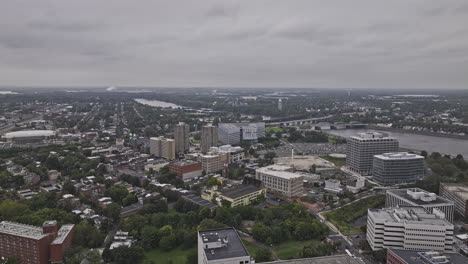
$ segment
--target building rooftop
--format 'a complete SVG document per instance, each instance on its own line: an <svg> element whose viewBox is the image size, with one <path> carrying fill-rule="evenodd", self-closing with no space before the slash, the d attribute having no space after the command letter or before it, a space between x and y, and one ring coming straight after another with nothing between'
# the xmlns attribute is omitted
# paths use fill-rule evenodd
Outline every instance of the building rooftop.
<svg viewBox="0 0 468 264"><path fill-rule="evenodd" d="M423 207L417 206L403 206L405 207L396 208L374 209L369 209L368 211L369 215L373 215L377 219L383 220L386 222L400 223L417 224L424 225L447 226L454 226L443 218L439 218L436 214L428 213Z"/></svg>
<svg viewBox="0 0 468 264"><path fill-rule="evenodd" d="M43 234L43 232L42 228L41 228L34 226L22 224L6 221L2 221L0 224L0 233L5 233L17 236L24 237L25 237L38 240L43 238L47 236Z"/></svg>
<svg viewBox="0 0 468 264"><path fill-rule="evenodd" d="M62 244L64 241L68 236L74 227L74 225L72 224L66 224L68 225L63 225L58 231L57 237L54 240L51 244Z"/></svg>
<svg viewBox="0 0 468 264"><path fill-rule="evenodd" d="M362 140L375 139L388 139L395 140L395 138L391 137L384 133L372 132L362 132L364 133L359 133L355 136L351 136L351 138L356 139Z"/></svg>
<svg viewBox="0 0 468 264"><path fill-rule="evenodd" d="M208 209L213 209L218 207L219 206L209 201L205 200L200 197L193 194L186 194L181 196L184 198L200 206L210 208Z"/></svg>
<svg viewBox="0 0 468 264"><path fill-rule="evenodd" d="M225 243L225 246L216 248L207 248L203 247L207 258L209 261L214 260L219 260L231 258L250 256L247 250L243 244L237 232L234 228L230 227L231 228L226 228L205 230L199 231L199 236L206 239L203 243L210 243L214 242L219 241L219 239L227 240L227 243Z"/></svg>
<svg viewBox="0 0 468 264"><path fill-rule="evenodd" d="M359 262L348 255L335 255L333 256L316 257L312 258L296 259L288 260L284 260L268 262L263 262L263 264L357 264L361 263Z"/></svg>
<svg viewBox="0 0 468 264"><path fill-rule="evenodd" d="M460 197L464 199L468 200L468 186L464 185L465 184L449 183L440 183L444 185L444 189L450 192L454 193Z"/></svg>
<svg viewBox="0 0 468 264"><path fill-rule="evenodd" d="M47 136L51 136L55 135L55 131L49 130L25 130L23 131L18 131L6 133L4 136L6 138L29 137Z"/></svg>
<svg viewBox="0 0 468 264"><path fill-rule="evenodd" d="M443 205L450 204L454 203L433 193L431 193L419 188L410 188L408 189L395 189L387 190L387 193L395 194L411 203L412 204L421 206L430 205L445 204Z"/></svg>
<svg viewBox="0 0 468 264"><path fill-rule="evenodd" d="M464 264L468 263L468 258L467 258L460 254L454 253L445 253L441 254L441 253L432 251L428 252L423 252L410 250L394 249L388 249L396 255L405 261L409 264Z"/></svg>
<svg viewBox="0 0 468 264"><path fill-rule="evenodd" d="M199 163L198 161L192 160L177 160L179 161L170 162L173 164L180 166L185 166Z"/></svg>
<svg viewBox="0 0 468 264"><path fill-rule="evenodd" d="M392 152L390 153L384 153L379 155L375 155L374 157L385 160L400 160L419 159L424 159L424 157L419 155L413 154L406 152Z"/></svg>
<svg viewBox="0 0 468 264"><path fill-rule="evenodd" d="M287 179L292 179L297 178L304 177L303 175L296 173L291 172L286 170L288 170L292 168L288 166L276 165L269 165L271 166L262 167L257 169L256 171L262 173L282 178Z"/></svg>
<svg viewBox="0 0 468 264"><path fill-rule="evenodd" d="M232 199L237 199L235 198L241 197L248 194L258 191L262 189L251 185L239 184L241 185L236 185L230 188L228 188L220 190L220 191L222 195Z"/></svg>

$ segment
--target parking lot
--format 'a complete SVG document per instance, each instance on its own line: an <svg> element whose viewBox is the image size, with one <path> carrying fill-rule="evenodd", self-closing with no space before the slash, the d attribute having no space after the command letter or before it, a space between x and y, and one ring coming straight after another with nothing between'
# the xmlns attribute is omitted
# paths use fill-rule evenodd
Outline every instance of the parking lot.
<svg viewBox="0 0 468 264"><path fill-rule="evenodd" d="M278 157L286 157L291 156L291 150L294 149L295 154L302 153L306 153L310 155L321 155L333 153L345 153L346 148L346 144L321 143L292 143L284 142L277 148L269 151L272 151L276 153ZM261 154L268 152L268 151L262 151Z"/></svg>

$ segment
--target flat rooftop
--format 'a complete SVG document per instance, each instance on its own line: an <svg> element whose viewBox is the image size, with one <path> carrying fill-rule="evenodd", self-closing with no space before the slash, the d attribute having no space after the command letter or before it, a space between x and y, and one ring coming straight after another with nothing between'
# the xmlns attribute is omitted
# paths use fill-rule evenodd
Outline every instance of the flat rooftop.
<svg viewBox="0 0 468 264"><path fill-rule="evenodd" d="M208 209L213 209L218 207L219 206L209 201L205 200L200 197L193 194L185 194L187 195L182 195L183 198L188 200L200 206L210 208Z"/></svg>
<svg viewBox="0 0 468 264"><path fill-rule="evenodd" d="M328 256L311 258L284 260L268 262L263 262L263 264L359 264L360 262L347 255L336 255L332 256Z"/></svg>
<svg viewBox="0 0 468 264"><path fill-rule="evenodd" d="M424 159L424 157L419 155L413 154L406 152L392 152L388 153L384 153L379 155L375 155L376 158L384 160L409 160Z"/></svg>
<svg viewBox="0 0 468 264"><path fill-rule="evenodd" d="M72 224L66 224L68 225L63 225L58 231L57 237L54 240L51 244L62 244L66 238L67 238L74 227L74 225Z"/></svg>
<svg viewBox="0 0 468 264"><path fill-rule="evenodd" d="M47 236L43 234L43 229L39 227L28 225L22 224L6 221L2 221L0 224L0 233L4 233L17 236L38 240L43 238Z"/></svg>
<svg viewBox="0 0 468 264"><path fill-rule="evenodd" d="M399 208L369 209L369 214L371 214L377 219L384 220L385 222L402 223L417 224L424 225L447 226L454 226L450 223L444 219L437 218L437 216L433 214L427 212L423 207L417 206L407 206Z"/></svg>
<svg viewBox="0 0 468 264"><path fill-rule="evenodd" d="M185 166L199 163L198 161L190 160L178 160L180 161L175 161L170 163L180 166Z"/></svg>
<svg viewBox="0 0 468 264"><path fill-rule="evenodd" d="M453 193L462 198L468 200L468 186L464 185L465 184L447 183L440 183L444 185L444 189L452 193Z"/></svg>
<svg viewBox="0 0 468 264"><path fill-rule="evenodd" d="M392 140L396 140L395 138L391 137L384 133L372 132L362 132L364 133L359 133L355 136L351 136L350 138L361 140L370 140L383 139Z"/></svg>
<svg viewBox="0 0 468 264"><path fill-rule="evenodd" d="M270 166L258 168L256 171L261 173L266 174L285 179L293 179L297 178L304 177L303 175L296 173L285 171L292 168L288 166L274 165L270 165Z"/></svg>
<svg viewBox="0 0 468 264"><path fill-rule="evenodd" d="M211 239L214 239L214 234L217 234L216 237L227 237L228 243L226 247L217 248L209 249L204 249L206 256L209 261L240 257L250 256L247 250L243 244L236 230L232 227L230 228L212 229L199 231L199 236L202 237L204 236Z"/></svg>
<svg viewBox="0 0 468 264"><path fill-rule="evenodd" d="M414 205L422 206L429 205L443 205L452 204L454 203L449 200L436 195L436 199L432 201L424 201L420 199L415 199L407 193L407 189L391 189L386 191L388 192L386 193L390 193L398 195L399 197L403 198L408 201ZM409 188L416 191L425 193L427 195L431 194L431 193L419 188Z"/></svg>
<svg viewBox="0 0 468 264"><path fill-rule="evenodd" d="M222 194L222 195L232 199L237 199L235 198L241 197L248 194L261 190L262 189L251 185L241 184L239 185L237 185L230 188L220 190L220 191Z"/></svg>
<svg viewBox="0 0 468 264"><path fill-rule="evenodd" d="M436 263L438 262L433 262L427 261L422 257L420 253L424 253L425 252L409 250L395 249L389 249L389 251L391 251L409 264L429 264ZM460 254L454 253L442 253L444 254L440 254L440 256L444 256L448 258L451 262L442 262L440 263L455 264L464 264L468 263L468 258L467 258Z"/></svg>

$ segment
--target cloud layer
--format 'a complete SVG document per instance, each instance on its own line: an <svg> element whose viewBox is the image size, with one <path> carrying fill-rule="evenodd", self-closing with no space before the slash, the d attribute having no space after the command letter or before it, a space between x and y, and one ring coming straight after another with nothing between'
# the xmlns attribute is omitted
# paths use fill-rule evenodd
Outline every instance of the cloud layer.
<svg viewBox="0 0 468 264"><path fill-rule="evenodd" d="M356 88L468 88L468 2L464 0L354 0L331 1L315 0L263 1L259 0L245 1L206 0L176 1L119 0L105 1L83 0L79 1L47 0L36 1L17 0L3 2L0 11L0 85L74 86L93 85L200 87L281 87Z"/></svg>

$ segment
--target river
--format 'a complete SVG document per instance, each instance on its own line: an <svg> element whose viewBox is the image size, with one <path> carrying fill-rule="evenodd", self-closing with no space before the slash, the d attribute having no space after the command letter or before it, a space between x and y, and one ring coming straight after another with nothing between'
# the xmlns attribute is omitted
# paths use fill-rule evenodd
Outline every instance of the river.
<svg viewBox="0 0 468 264"><path fill-rule="evenodd" d="M361 132L377 132L386 133L389 135L398 139L400 147L403 148L415 150L425 150L429 152L438 152L444 154L455 155L462 154L466 160L468 157L468 140L450 138L413 134L399 132L381 131L370 129L347 129L345 130L335 130L323 131L327 133L344 137L349 137Z"/></svg>
<svg viewBox="0 0 468 264"><path fill-rule="evenodd" d="M142 104L156 107L171 108L175 109L178 108L182 108L184 107L175 104L157 100L136 99L133 99L137 102Z"/></svg>

